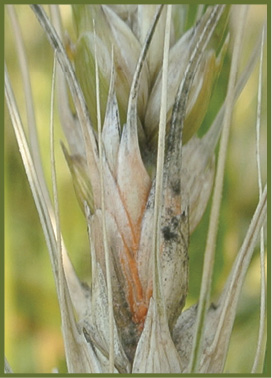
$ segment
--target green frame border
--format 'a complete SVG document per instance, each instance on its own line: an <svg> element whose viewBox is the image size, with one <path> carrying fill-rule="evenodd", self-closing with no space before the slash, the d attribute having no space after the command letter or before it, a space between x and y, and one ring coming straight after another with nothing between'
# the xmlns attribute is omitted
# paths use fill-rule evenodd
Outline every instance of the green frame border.
<svg viewBox="0 0 272 378"><path fill-rule="evenodd" d="M0 314L1 322L0 333L1 337L0 346L0 352L3 357L1 360L0 369L1 372L4 371L4 364L2 368L2 360L4 362L4 277L5 279L4 272L4 216L4 126L0 130L0 148L1 152L0 159L0 196L1 218L1 226L0 235L1 247L2 251L0 259L0 277L2 278L1 283L1 289L0 293L1 299L1 304L0 306L1 310ZM1 97L2 99L0 107L0 112L3 116L1 117L4 123L4 103L5 99L4 90L4 60L2 58L1 71ZM1 31L2 38L1 39L2 55L4 59L4 7L1 3L0 19Z"/></svg>
<svg viewBox="0 0 272 378"><path fill-rule="evenodd" d="M0 360L0 377L52 377L56 376L63 377L110 377L114 376L127 377L133 376L138 377L144 377L148 376L153 377L213 377L217 376L224 377L271 377L271 233L269 232L271 229L271 109L269 101L271 105L271 3L269 0L257 2L252 0L231 2L229 0L225 1L207 1L205 0L200 3L207 4L262 4L267 5L267 30L268 52L267 58L268 68L267 76L268 84L268 104L267 108L268 110L267 117L268 121L267 136L267 141L268 161L267 165L268 173L268 214L267 225L268 229L267 242L268 253L267 260L267 309L268 313L267 324L267 349L268 353L265 358L267 369L261 374L222 374L218 375L206 374L120 374L50 374L4 374L4 288L4 253L2 253L0 260L0 277L2 277L1 288L1 322L2 320L0 348L2 356ZM0 160L1 164L0 175L0 200L2 212L1 215L2 225L0 235L2 250L4 252L4 146L4 127L2 127L0 133L0 145L1 155ZM2 53L4 56L4 8L5 4L26 4L19 1L1 2L0 7L0 21L2 36L1 41ZM4 59L1 60L1 66L2 99L0 111L4 118ZM34 1L31 3L40 4L49 4L53 3L60 4L73 4L69 1L50 2L46 1ZM145 4L158 3L158 1L139 2L133 1L123 1L119 0L118 4L138 3ZM170 3L185 4L189 2L173 0L175 1L164 1L165 4ZM113 1L106 0L104 1L94 1L97 3L109 4ZM199 4L199 1L191 0L190 4ZM79 3L90 3L84 0Z"/></svg>

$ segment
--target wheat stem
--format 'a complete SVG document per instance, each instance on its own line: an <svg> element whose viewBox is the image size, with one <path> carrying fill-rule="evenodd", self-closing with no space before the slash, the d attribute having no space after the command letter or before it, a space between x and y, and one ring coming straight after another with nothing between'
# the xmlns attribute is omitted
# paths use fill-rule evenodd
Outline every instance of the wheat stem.
<svg viewBox="0 0 272 378"><path fill-rule="evenodd" d="M46 187L44 179L39 147L35 115L32 92L29 72L30 72L27 60L26 53L20 28L15 10L13 5L9 4L7 7L14 32L15 41L16 45L16 50L18 57L19 61L19 65L23 82L23 86L25 95L26 106L27 116L27 124L29 132L29 137L30 147L33 158L34 165L40 181L43 187Z"/></svg>
<svg viewBox="0 0 272 378"><path fill-rule="evenodd" d="M261 52L262 36L260 37L256 43L252 53L248 60L247 64L239 78L235 86L234 97L234 101L236 102L241 93L249 79L250 75L251 75L254 68L258 61ZM214 151L215 147L217 144L222 131L223 119L225 111L226 105L226 100L225 100L215 118L207 133L205 135L210 151Z"/></svg>
<svg viewBox="0 0 272 378"><path fill-rule="evenodd" d="M156 187L155 192L154 213L153 244L153 250L152 254L153 258L153 268L154 296L156 303L161 305L160 311L165 315L165 309L164 302L162 299L161 271L160 262L160 250L161 220L163 200L163 171L165 152L166 123L167 107L167 91L168 69L169 50L170 42L171 20L172 6L168 5L167 8L167 14L165 32L165 37L163 51L164 51L163 58L162 83L161 101L160 118L158 140L157 165L156 170Z"/></svg>
<svg viewBox="0 0 272 378"><path fill-rule="evenodd" d="M245 5L240 8L240 18L241 22L238 26L233 50L230 75L226 99L226 107L224 116L222 133L219 151L218 164L215 181L211 212L204 260L200 296L198 308L197 323L190 366L190 371L194 372L198 371L200 361L199 360L201 352L204 332L205 328L205 320L206 314L209 304L215 249L216 240L223 185L225 163L226 159L227 151L231 120L234 103L234 92L239 59L247 8Z"/></svg>
<svg viewBox="0 0 272 378"><path fill-rule="evenodd" d="M102 140L102 123L101 118L100 95L99 78L97 56L97 51L96 36L95 39L95 68L96 90L97 116L98 136L99 158L100 178L101 198L101 202L103 237L103 242L105 255L106 273L107 288L108 300L109 324L109 373L114 373L114 323L113 304L112 287L111 276L110 257L110 253L108 243L107 229L106 222L105 199L104 174L104 156ZM95 21L93 21L94 25L94 35L95 33Z"/></svg>
<svg viewBox="0 0 272 378"><path fill-rule="evenodd" d="M9 111L22 159L33 196L39 215L45 237L50 255L55 280L57 285L58 272L57 255L57 248L53 222L48 205L44 197L40 182L36 172L31 154L28 145L21 120L12 89L7 70L5 68L5 95Z"/></svg>
<svg viewBox="0 0 272 378"><path fill-rule="evenodd" d="M251 373L256 373L261 358L262 346L262 342L264 338L265 330L265 299L266 295L265 272L265 263L264 240L264 230L262 226L260 234L260 261L261 283L261 291L260 295L261 299L260 304L260 320L258 338L256 352L254 362L252 368ZM261 121L262 87L262 76L263 64L264 42L264 30L263 28L262 36L261 51L259 69L258 94L257 109L256 132L256 157L258 177L259 199L260 200L262 193L261 161L260 156L260 125Z"/></svg>

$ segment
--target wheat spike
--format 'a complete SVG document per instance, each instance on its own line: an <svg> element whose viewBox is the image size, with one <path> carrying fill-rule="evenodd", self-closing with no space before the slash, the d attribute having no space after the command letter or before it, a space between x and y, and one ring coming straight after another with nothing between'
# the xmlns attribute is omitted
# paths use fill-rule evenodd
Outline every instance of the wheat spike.
<svg viewBox="0 0 272 378"><path fill-rule="evenodd" d="M58 199L55 154L56 148L51 131L51 154L53 178L53 207L42 168L33 107L29 98L30 144L27 140L6 67L5 74L6 101L19 148L47 242L57 290L68 373L223 373L239 297L259 233L265 223L267 210L267 187L260 185L259 200L244 240L238 252L224 287L215 304L211 306L211 286L228 138L235 103L260 55L259 45L241 75L237 75L246 15L242 6L240 29L234 33L230 23L236 8L230 5L198 6L195 12L195 19L187 24L181 21L191 6L183 5L85 5L73 4L71 8L76 32L70 39L64 35L58 6L50 6L50 18L41 5L30 6L54 52L59 115L65 139L61 145L80 207L87 225L90 259L89 284L83 284L74 269L64 243ZM204 261L199 303L184 309L190 287L189 266L190 237L203 217L214 187L210 224ZM217 80L229 54L231 62L229 88L216 117L207 127L206 117ZM30 95L30 87L23 45L13 8L9 6L10 14L16 33L26 91ZM261 358L261 348L264 323L264 306L262 297L262 321L254 369ZM54 97L52 93L50 129L53 129ZM216 147L222 131L220 153L216 164ZM5 359L6 372L12 370ZM261 164L258 156L258 175ZM262 245L262 268L264 262Z"/></svg>

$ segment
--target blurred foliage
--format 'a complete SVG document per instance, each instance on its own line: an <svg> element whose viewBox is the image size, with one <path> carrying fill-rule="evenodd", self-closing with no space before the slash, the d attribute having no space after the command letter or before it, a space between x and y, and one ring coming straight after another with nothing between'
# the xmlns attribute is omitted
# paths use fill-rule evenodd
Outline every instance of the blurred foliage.
<svg viewBox="0 0 272 378"><path fill-rule="evenodd" d="M20 373L50 373L55 366L62 372L66 371L61 330L61 324L54 282L43 234L21 160L8 114L6 109L5 114L5 353L14 371ZM213 286L214 299L219 295L241 244L258 200L257 173L255 153L256 91L258 79L258 68L257 66L236 106L231 132L217 245ZM35 103L38 129L45 172L50 186L49 138L50 96L53 54L46 38L28 6L16 6L26 44ZM65 139L56 120L56 153L61 225L66 245L76 268L83 280L87 281L90 269L88 243L85 220L76 200L68 169L58 142ZM226 367L226 372L242 373L251 369L257 338L259 315L259 296L260 286L258 245L240 301L229 356ZM209 205L202 221L192 236L190 246L190 280L187 307L196 302L199 294L202 271L202 264L209 219ZM5 16L5 57L24 124L26 120L24 108L24 95L14 47L14 41L8 15ZM250 6L244 44L244 64L257 38L266 15L266 5ZM210 124L225 97L230 58L227 58L213 95L210 108L200 133ZM261 159L263 170L263 183L266 179L266 170L267 158L266 101L262 102ZM69 7L65 6L62 9L66 28L71 29ZM266 66L264 66L263 91L263 98L266 99Z"/></svg>

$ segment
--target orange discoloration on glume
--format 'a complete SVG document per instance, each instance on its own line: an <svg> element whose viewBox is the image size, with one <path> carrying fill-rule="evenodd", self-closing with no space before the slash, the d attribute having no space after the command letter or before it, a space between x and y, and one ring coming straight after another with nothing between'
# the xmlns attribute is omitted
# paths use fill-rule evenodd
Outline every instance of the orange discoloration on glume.
<svg viewBox="0 0 272 378"><path fill-rule="evenodd" d="M133 321L137 324L143 324L146 316L148 305L149 297L148 299L143 291L142 285L140 279L136 261L134 257L130 252L127 246L124 243L124 256L119 260L122 266L122 270L126 281L127 286L126 295L132 316Z"/></svg>
<svg viewBox="0 0 272 378"><path fill-rule="evenodd" d="M148 196L148 192L143 200L139 217L137 222L134 224L124 205L127 216L130 232L131 230L130 239L130 249L126 242L127 238L121 233L124 247L120 261L127 286L126 291L126 296L132 316L132 320L138 325L139 330L142 330L148 309L149 300L152 294L152 288L148 287L145 293L140 279L136 260L137 252L139 247L141 234L141 224ZM123 203L124 203L121 193L120 193Z"/></svg>

